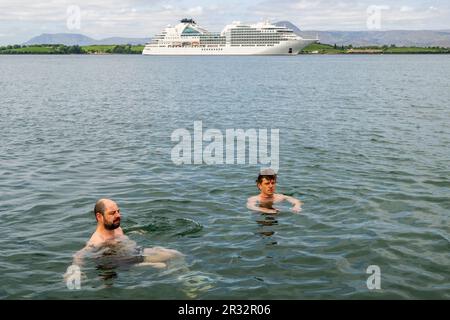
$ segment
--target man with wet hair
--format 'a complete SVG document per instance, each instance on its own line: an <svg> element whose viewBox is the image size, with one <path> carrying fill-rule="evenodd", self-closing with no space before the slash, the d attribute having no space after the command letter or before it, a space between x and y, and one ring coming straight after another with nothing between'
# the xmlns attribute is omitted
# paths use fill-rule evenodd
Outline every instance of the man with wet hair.
<svg viewBox="0 0 450 320"><path fill-rule="evenodd" d="M258 211L264 213L270 214L274 214L279 212L279 210L273 207L274 204L284 202L282 201L287 201L294 206L290 209L295 213L299 213L301 210L301 206L303 203L297 199L293 197L275 193L277 178L276 173L271 169L262 169L256 181L256 184L261 194L248 198L247 204L247 208L251 210Z"/></svg>
<svg viewBox="0 0 450 320"><path fill-rule="evenodd" d="M94 209L94 214L97 222L97 226L96 230L91 237L84 248L77 252L74 256L74 265L81 266L84 256L89 252L94 252L106 247L128 246L126 247L132 255L138 253L142 260L138 265L147 265L159 268L164 268L168 260L173 258L183 256L179 251L159 247L147 248L140 248L136 246L135 242L129 239L123 232L120 226L121 218L120 210L117 204L113 201L109 199L101 199L96 202Z"/></svg>

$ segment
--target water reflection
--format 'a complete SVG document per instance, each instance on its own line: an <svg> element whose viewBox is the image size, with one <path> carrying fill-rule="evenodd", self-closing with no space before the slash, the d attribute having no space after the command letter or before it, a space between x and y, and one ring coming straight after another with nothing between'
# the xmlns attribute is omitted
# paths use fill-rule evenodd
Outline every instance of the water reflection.
<svg viewBox="0 0 450 320"><path fill-rule="evenodd" d="M125 271L130 269L131 267L144 261L141 248L133 241L127 238L124 238L119 241L107 243L91 254L92 263L95 265L95 269L99 278L105 282L105 285L112 285L114 279L118 278L118 271L120 270Z"/></svg>
<svg viewBox="0 0 450 320"><path fill-rule="evenodd" d="M116 267L113 266L97 265L96 269L98 272L98 277L103 281L105 285L110 286L112 286L114 281L118 276L118 274L116 271Z"/></svg>
<svg viewBox="0 0 450 320"><path fill-rule="evenodd" d="M259 226L258 230L257 228L257 233L264 239L265 239L269 240L269 244L273 245L277 244L277 241L273 240L272 237L275 233L274 228L278 224L278 220L276 218L277 214L271 214L263 213L258 216L258 217L256 221Z"/></svg>

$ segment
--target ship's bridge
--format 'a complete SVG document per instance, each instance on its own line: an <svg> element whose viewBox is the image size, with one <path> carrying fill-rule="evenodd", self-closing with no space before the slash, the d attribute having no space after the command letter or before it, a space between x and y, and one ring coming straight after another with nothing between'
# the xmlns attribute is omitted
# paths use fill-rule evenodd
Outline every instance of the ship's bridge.
<svg viewBox="0 0 450 320"><path fill-rule="evenodd" d="M206 33L210 33L207 30L197 25L194 20L190 19L182 19L180 24L179 22L179 24L175 26L175 29L178 34L182 36L199 36Z"/></svg>

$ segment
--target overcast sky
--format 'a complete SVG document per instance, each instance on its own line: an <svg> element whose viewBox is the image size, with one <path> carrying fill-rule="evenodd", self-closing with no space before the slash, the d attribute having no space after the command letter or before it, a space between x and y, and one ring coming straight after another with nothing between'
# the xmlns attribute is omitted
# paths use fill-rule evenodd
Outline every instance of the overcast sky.
<svg viewBox="0 0 450 320"><path fill-rule="evenodd" d="M175 25L183 17L194 18L198 23L211 31L219 31L227 24L233 21L254 22L269 19L274 22L287 19L304 30L368 30L368 21L374 21L376 15L373 10L374 6L380 7L379 30L404 29L408 30L427 29L450 29L450 0L398 0L343 0L339 1L323 0L280 0L276 1L262 0L188 0L174 0L170 1L148 0L51 0L44 1L28 0L0 0L0 45L20 43L42 33L80 33L97 39L114 36L146 38L152 36L169 24Z"/></svg>

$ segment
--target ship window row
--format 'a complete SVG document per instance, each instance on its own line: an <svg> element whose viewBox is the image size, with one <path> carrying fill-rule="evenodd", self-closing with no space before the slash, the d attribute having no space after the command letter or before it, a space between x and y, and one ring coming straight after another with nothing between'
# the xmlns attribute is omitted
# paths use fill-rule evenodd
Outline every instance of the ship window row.
<svg viewBox="0 0 450 320"><path fill-rule="evenodd" d="M269 39L255 38L249 39L251 38L243 38L239 39L233 38L229 40L234 42L239 41L237 42L242 41L240 42L245 41L259 42L272 41L279 41L282 39Z"/></svg>
<svg viewBox="0 0 450 320"><path fill-rule="evenodd" d="M232 46L248 46L265 45L272 45L279 44L279 42L275 42L259 43L253 43L249 42L247 43L231 43Z"/></svg>
<svg viewBox="0 0 450 320"><path fill-rule="evenodd" d="M287 40L232 40L230 41L227 42L236 43L279 43Z"/></svg>
<svg viewBox="0 0 450 320"><path fill-rule="evenodd" d="M243 45L239 44L231 44L232 47L238 47L253 46L251 47L260 46L273 46L276 44L258 44L248 45L250 44L246 45L242 44Z"/></svg>
<svg viewBox="0 0 450 320"><path fill-rule="evenodd" d="M252 29L248 29L242 30L244 29L237 30L239 29L232 29L234 30L229 30L233 33L243 33L250 32L267 33L276 33L278 31L285 31L283 30L268 30Z"/></svg>
<svg viewBox="0 0 450 320"><path fill-rule="evenodd" d="M255 38L241 38L239 39L233 38L229 40L232 41L249 41L260 42L275 41L279 41L286 40L281 38L277 39L273 39Z"/></svg>
<svg viewBox="0 0 450 320"><path fill-rule="evenodd" d="M259 37L275 37L284 36L281 34L271 34L257 33L245 34L241 34L233 33L235 34L226 35L229 37Z"/></svg>
<svg viewBox="0 0 450 320"><path fill-rule="evenodd" d="M264 31L264 30L252 28L248 28L244 29L232 29L229 31L234 32L260 32Z"/></svg>
<svg viewBox="0 0 450 320"><path fill-rule="evenodd" d="M231 42L231 44L240 44L245 45L262 44L277 44L281 42Z"/></svg>
<svg viewBox="0 0 450 320"><path fill-rule="evenodd" d="M231 37L231 39L267 39L265 40L279 39L283 37L273 37L257 36L249 36L245 37Z"/></svg>
<svg viewBox="0 0 450 320"><path fill-rule="evenodd" d="M256 34L233 34L230 36L235 37L265 37L270 38L284 36L280 34L264 34L258 33Z"/></svg>
<svg viewBox="0 0 450 320"><path fill-rule="evenodd" d="M229 40L234 41L279 41L283 38L273 38L269 39L265 38L232 38Z"/></svg>
<svg viewBox="0 0 450 320"><path fill-rule="evenodd" d="M275 42L286 41L286 39L230 39L230 42L253 42L257 43L262 42Z"/></svg>
<svg viewBox="0 0 450 320"><path fill-rule="evenodd" d="M256 36L254 35L266 36L270 37L271 36L279 36L283 34L277 33L266 33L256 32L254 33L231 33L231 36Z"/></svg>
<svg viewBox="0 0 450 320"><path fill-rule="evenodd" d="M256 32L231 32L231 35L250 35L255 34L272 35L276 35L281 33L276 32L270 33L262 32L258 32L254 31Z"/></svg>
<svg viewBox="0 0 450 320"><path fill-rule="evenodd" d="M230 41L252 41L256 42L265 41L279 41L283 39L281 38L274 38L270 39L264 38L231 38Z"/></svg>

